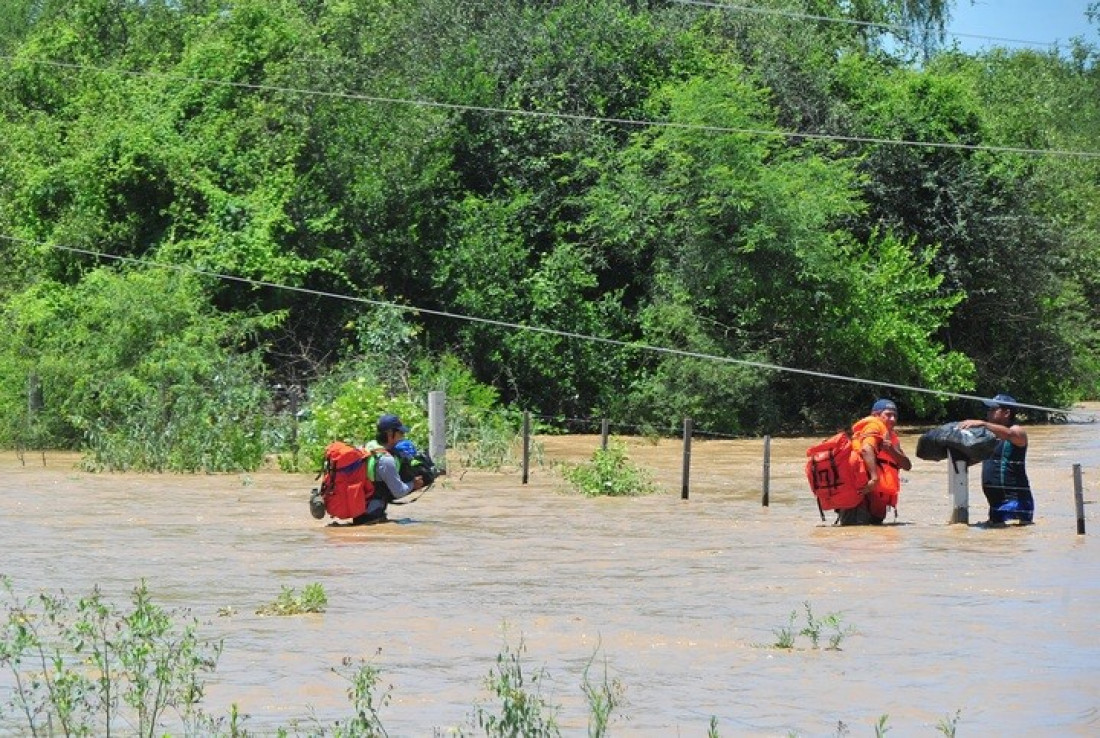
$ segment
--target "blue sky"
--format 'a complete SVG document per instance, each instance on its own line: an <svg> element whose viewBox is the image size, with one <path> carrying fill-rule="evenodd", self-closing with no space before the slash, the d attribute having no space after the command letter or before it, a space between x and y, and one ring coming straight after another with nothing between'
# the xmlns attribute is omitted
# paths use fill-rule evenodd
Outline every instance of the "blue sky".
<svg viewBox="0 0 1100 738"><path fill-rule="evenodd" d="M968 37L947 37L946 42L950 45L953 38L964 51L974 51L996 45L1013 49L1045 48L1034 44L1057 42L1065 49L1070 38L1080 36L1100 46L1100 32L1095 24L1088 21L1084 13L1091 0L972 0L955 0L951 21L946 29L950 32L1033 42L1033 44L1021 44Z"/></svg>

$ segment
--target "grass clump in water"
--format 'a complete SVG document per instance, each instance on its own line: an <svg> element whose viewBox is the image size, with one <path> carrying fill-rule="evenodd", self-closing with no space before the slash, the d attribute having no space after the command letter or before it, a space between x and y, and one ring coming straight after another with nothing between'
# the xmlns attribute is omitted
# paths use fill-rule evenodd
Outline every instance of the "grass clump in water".
<svg viewBox="0 0 1100 738"><path fill-rule="evenodd" d="M625 445L620 442L610 442L607 449L599 449L594 452L589 463L565 466L563 472L565 479L578 491L587 496L633 496L653 493L657 491L656 485L648 473L630 462L627 457Z"/></svg>
<svg viewBox="0 0 1100 738"><path fill-rule="evenodd" d="M319 613L324 612L327 605L327 596L321 584L313 583L303 587L302 595L298 596L293 588L284 585L280 594L273 602L259 608L256 613L260 615L273 615L284 616L311 613Z"/></svg>
<svg viewBox="0 0 1100 738"><path fill-rule="evenodd" d="M582 688L589 706L589 727L588 732L589 738L603 738L607 735L614 711L621 706L625 698L625 688L618 679L609 679L606 658L604 661L602 678L593 683L589 675L596 656L594 653L592 658L586 666L583 675Z"/></svg>
<svg viewBox="0 0 1100 738"><path fill-rule="evenodd" d="M949 738L955 738L959 721L961 717L961 710L957 710L953 716L942 718L936 726L940 733Z"/></svg>
<svg viewBox="0 0 1100 738"><path fill-rule="evenodd" d="M797 610L791 612L786 626L772 630L776 637L773 647L791 651L795 647L797 636L804 636L809 638L813 649L818 649L827 628L832 632L827 634L829 645L824 649L837 651L841 650L840 645L844 639L853 632L852 628L843 624L842 617L839 613L831 613L820 619L814 615L810 603L805 600L806 625L798 630L796 624L798 614Z"/></svg>

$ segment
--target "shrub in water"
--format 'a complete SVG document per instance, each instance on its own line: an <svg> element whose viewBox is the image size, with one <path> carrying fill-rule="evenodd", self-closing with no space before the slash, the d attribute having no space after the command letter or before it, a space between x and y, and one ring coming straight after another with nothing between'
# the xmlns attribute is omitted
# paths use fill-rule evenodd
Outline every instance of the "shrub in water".
<svg viewBox="0 0 1100 738"><path fill-rule="evenodd" d="M649 494L656 491L656 486L651 477L643 470L632 464L627 457L625 447L621 442L611 442L606 450L600 449L593 454L590 463L564 467L564 476L576 489L587 496L627 496Z"/></svg>
<svg viewBox="0 0 1100 738"><path fill-rule="evenodd" d="M321 584L317 583L311 583L304 588L301 596L297 596L293 588L284 585L280 594L273 602L260 608L256 612L261 615L291 615L323 612L327 604L327 597Z"/></svg>

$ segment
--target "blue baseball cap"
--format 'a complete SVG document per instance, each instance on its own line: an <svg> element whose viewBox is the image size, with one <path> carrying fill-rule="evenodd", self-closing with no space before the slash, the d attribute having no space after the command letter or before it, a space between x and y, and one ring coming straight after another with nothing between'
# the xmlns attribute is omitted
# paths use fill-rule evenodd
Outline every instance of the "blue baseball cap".
<svg viewBox="0 0 1100 738"><path fill-rule="evenodd" d="M377 431L382 432L393 430L408 434L409 429L405 426L397 415L391 414L384 414L379 419L377 425Z"/></svg>
<svg viewBox="0 0 1100 738"><path fill-rule="evenodd" d="M897 411L897 405L891 400L883 398L876 401L872 406L871 412L873 413L886 411L887 410L892 410Z"/></svg>
<svg viewBox="0 0 1100 738"><path fill-rule="evenodd" d="M987 407L992 408L1013 408L1017 405L1017 401L1010 395L1002 393L1003 394L998 394L991 400L983 400L983 404Z"/></svg>

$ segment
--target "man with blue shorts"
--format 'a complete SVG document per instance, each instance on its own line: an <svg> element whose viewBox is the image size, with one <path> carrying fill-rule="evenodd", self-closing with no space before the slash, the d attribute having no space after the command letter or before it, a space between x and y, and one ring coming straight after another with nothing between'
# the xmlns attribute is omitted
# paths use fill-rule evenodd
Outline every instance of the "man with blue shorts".
<svg viewBox="0 0 1100 738"><path fill-rule="evenodd" d="M1025 463L1028 441L1026 431L1016 423L1016 399L1006 394L998 394L991 400L983 401L988 408L987 420L967 420L960 423L959 428L984 427L990 431L999 439L991 456L982 462L982 486L989 505L988 527L1004 527L1007 520L1016 519L1020 525L1032 525L1034 514L1034 500L1027 475Z"/></svg>

